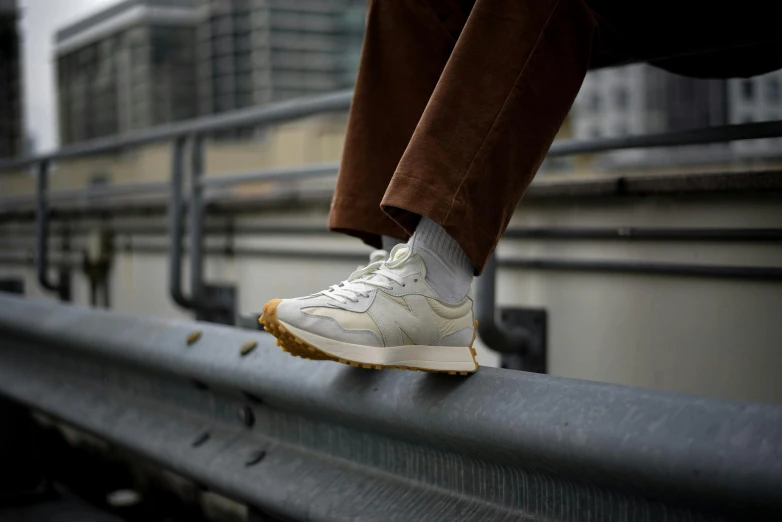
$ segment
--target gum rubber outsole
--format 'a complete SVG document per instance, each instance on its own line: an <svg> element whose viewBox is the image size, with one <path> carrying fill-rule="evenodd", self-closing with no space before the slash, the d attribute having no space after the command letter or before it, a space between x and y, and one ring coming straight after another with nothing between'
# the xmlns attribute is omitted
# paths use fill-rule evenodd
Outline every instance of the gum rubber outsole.
<svg viewBox="0 0 782 522"><path fill-rule="evenodd" d="M469 347L475 364L475 370L471 372L463 371L436 370L407 366L385 365L377 365L352 361L332 356L324 352L290 332L277 320L276 309L282 299L274 299L263 305L263 313L259 320L265 330L273 335L277 340L276 344L284 351L294 356L312 360L328 360L356 367L379 370L384 369L394 369L440 373L467 375L476 372L479 366L476 358L477 352L473 346L476 337L478 322L475 320L473 336Z"/></svg>

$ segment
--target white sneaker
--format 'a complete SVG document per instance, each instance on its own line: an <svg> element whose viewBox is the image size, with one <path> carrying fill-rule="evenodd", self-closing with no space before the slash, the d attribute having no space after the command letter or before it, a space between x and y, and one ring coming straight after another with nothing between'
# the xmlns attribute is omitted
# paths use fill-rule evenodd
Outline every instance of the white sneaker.
<svg viewBox="0 0 782 522"><path fill-rule="evenodd" d="M381 261L387 260L388 256L388 252L383 249L379 249L371 252L369 257L370 261L370 264ZM360 265L355 270L362 270L366 266Z"/></svg>
<svg viewBox="0 0 782 522"><path fill-rule="evenodd" d="M355 272L345 281L326 290L309 296L292 299L273 299L264 305L261 320L265 329L277 338L277 344L290 354L312 359L326 359L366 368L392 368L466 374L477 370L476 352L472 347L477 329L472 310L472 300L468 297L456 305L442 301L425 281L425 265L418 254L412 254L406 244L394 246L387 261L377 261Z"/></svg>

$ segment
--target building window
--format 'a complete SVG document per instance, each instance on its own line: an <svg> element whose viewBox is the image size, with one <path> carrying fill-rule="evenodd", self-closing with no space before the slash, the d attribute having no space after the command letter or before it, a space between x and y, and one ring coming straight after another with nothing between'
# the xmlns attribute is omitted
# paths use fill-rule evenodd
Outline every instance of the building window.
<svg viewBox="0 0 782 522"><path fill-rule="evenodd" d="M746 100L752 100L754 96L754 83L750 80L744 80L742 83L742 97Z"/></svg>
<svg viewBox="0 0 782 522"><path fill-rule="evenodd" d="M780 85L778 79L774 78L768 79L767 88L767 97L769 102L775 103L780 101Z"/></svg>

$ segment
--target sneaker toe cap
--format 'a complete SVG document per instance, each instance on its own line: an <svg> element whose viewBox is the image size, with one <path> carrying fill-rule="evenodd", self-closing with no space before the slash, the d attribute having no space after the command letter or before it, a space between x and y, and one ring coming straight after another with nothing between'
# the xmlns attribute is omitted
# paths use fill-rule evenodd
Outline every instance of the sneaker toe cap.
<svg viewBox="0 0 782 522"><path fill-rule="evenodd" d="M284 299L277 304L276 314L278 319L290 324L298 322L297 319L301 317L301 305L297 299Z"/></svg>

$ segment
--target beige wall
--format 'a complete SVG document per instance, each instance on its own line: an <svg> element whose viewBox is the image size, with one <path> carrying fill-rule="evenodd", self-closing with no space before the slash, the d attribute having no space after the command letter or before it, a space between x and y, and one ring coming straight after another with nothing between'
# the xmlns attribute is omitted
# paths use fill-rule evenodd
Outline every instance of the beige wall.
<svg viewBox="0 0 782 522"><path fill-rule="evenodd" d="M782 381L777 374L782 362L782 282L663 276L509 269L501 271L497 299L504 304L520 304L547 309L549 316L549 370L557 375L716 396L782 403ZM615 227L715 227L782 228L782 200L778 197L727 197L655 198L572 202L567 205L529 202L516 213L510 226ZM533 257L579 260L607 260L782 267L782 243L768 244L695 242L504 240L499 246L499 256L516 259Z"/></svg>
<svg viewBox="0 0 782 522"><path fill-rule="evenodd" d="M208 175L215 175L257 170L274 167L338 161L344 140L346 114L333 114L312 117L259 130L253 137L240 140L207 140L205 150L205 168ZM55 164L50 179L50 189L54 191L73 188L86 187L94 175L106 175L111 183L121 184L152 181L164 181L170 178L171 159L169 143L158 143L124 152L103 156L69 159ZM0 197L34 194L35 180L32 168L17 172L0 173ZM246 184L235 188L239 192L251 192L259 187Z"/></svg>

